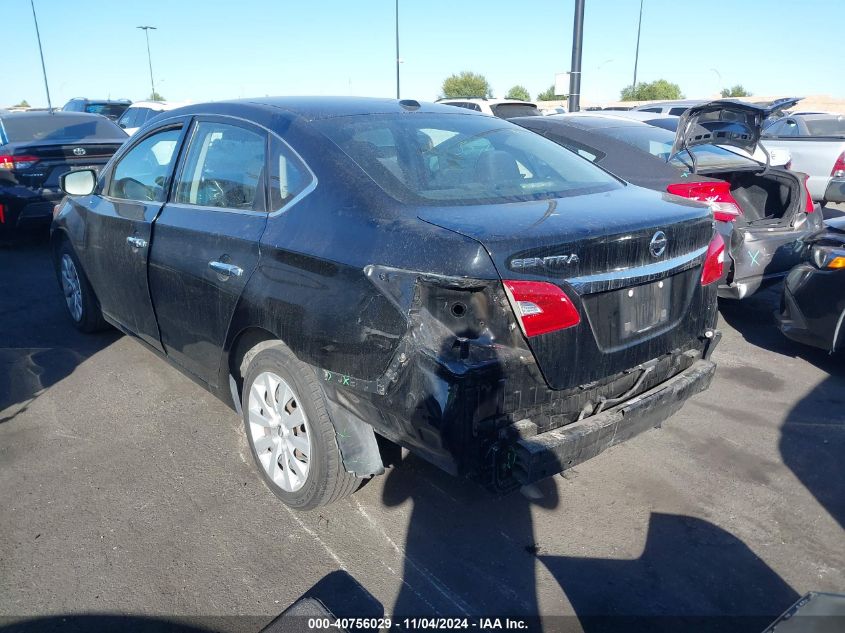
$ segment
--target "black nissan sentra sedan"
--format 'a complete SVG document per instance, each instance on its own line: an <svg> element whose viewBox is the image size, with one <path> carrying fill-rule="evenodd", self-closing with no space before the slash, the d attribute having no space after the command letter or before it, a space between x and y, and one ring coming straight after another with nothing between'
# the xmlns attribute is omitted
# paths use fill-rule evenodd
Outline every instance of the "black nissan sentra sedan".
<svg viewBox="0 0 845 633"><path fill-rule="evenodd" d="M375 436L387 438L448 471L505 491L557 473L661 422L710 383L715 365L708 359L716 341L716 282L722 273L723 245L705 205L626 184L554 142L502 120L435 104L378 99L270 98L189 106L166 113L140 129L99 174L77 170L62 180L67 196L53 223L52 244L58 275L73 323L85 332L110 324L138 339L242 414L248 441L264 481L287 505L306 510L351 494L363 479L385 472Z"/></svg>

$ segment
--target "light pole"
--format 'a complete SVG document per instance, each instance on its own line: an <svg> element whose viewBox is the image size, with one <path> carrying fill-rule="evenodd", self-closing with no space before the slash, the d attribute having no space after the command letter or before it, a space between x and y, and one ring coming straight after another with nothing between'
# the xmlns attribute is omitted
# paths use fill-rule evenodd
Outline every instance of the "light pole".
<svg viewBox="0 0 845 633"><path fill-rule="evenodd" d="M637 37L636 49L635 54L635 61L633 77L632 92L632 96L636 96L637 73L638 65L638 56L639 52L640 40L642 18L643 4L643 0L641 0L640 6L638 26Z"/></svg>
<svg viewBox="0 0 845 633"><path fill-rule="evenodd" d="M35 24L37 38L44 81L46 94L48 103L48 112L53 113L46 71L39 29L34 4L34 0L31 0L31 4L34 22Z"/></svg>
<svg viewBox="0 0 845 633"><path fill-rule="evenodd" d="M400 59L399 36L399 0L395 0L395 32L396 54L396 98L400 100Z"/></svg>
<svg viewBox="0 0 845 633"><path fill-rule="evenodd" d="M152 88L151 99L155 99L157 95L154 84L153 73L151 62L151 58L150 51L148 31L152 29L153 30L158 30L153 26L139 26L135 28L144 30L146 39L147 50L148 54L148 61L150 73L151 87Z"/></svg>
<svg viewBox="0 0 845 633"><path fill-rule="evenodd" d="M568 108L570 112L578 112L580 107L581 68L582 52L584 10L585 0L576 0L574 13L573 36L572 58L570 76L570 84Z"/></svg>

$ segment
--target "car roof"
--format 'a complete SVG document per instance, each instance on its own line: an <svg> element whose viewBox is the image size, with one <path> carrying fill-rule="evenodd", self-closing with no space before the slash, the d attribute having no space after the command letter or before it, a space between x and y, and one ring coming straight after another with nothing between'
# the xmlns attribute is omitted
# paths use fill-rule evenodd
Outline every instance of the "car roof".
<svg viewBox="0 0 845 633"><path fill-rule="evenodd" d="M554 120L585 129L589 129L613 127L631 127L646 126L649 124L630 116L626 113L622 113L611 111L591 111L554 115L544 118ZM647 120L652 120L656 118L663 118L653 113L645 113L651 115L644 118Z"/></svg>
<svg viewBox="0 0 845 633"><path fill-rule="evenodd" d="M798 117L804 120L813 121L821 120L840 119L845 118L845 115L841 114L827 113L810 112L806 113L800 113L788 114L785 118L791 118Z"/></svg>
<svg viewBox="0 0 845 633"><path fill-rule="evenodd" d="M638 110L642 108L653 107L691 106L700 105L709 101L705 99L689 99L685 100L675 100L646 103L640 105L634 108Z"/></svg>
<svg viewBox="0 0 845 633"><path fill-rule="evenodd" d="M73 118L73 117L90 119L95 118L99 120L103 118L102 115L83 112L75 112L58 110L52 111L46 110L24 111L10 111L0 110L0 118L8 119L15 118L25 118L30 117L34 118L51 116L55 116L65 118Z"/></svg>
<svg viewBox="0 0 845 633"><path fill-rule="evenodd" d="M138 101L130 104L130 109L133 108L143 107L151 109L169 110L190 105L186 103L177 103L162 101Z"/></svg>
<svg viewBox="0 0 845 633"><path fill-rule="evenodd" d="M355 116L375 114L399 114L411 112L436 113L463 116L485 116L468 110L462 110L446 104L439 104L408 99L400 100L385 98L289 96L291 97L268 97L192 104L170 111L171 115L194 114L200 112L223 114L247 113L250 111L277 114L284 113L310 121L343 116Z"/></svg>

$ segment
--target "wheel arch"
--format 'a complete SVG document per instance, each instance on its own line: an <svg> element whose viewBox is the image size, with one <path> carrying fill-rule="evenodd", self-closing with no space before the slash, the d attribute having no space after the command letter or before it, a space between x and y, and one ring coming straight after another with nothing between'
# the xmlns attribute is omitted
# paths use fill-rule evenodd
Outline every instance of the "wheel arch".
<svg viewBox="0 0 845 633"><path fill-rule="evenodd" d="M360 477L367 477L384 473L384 467L373 427L329 395L324 388L324 393L330 418L334 427L336 440L341 453L345 470ZM291 349L280 336L265 327L258 325L251 325L241 329L231 337L231 343L224 352L226 356L225 362L221 364L228 373L228 380L232 402L237 412L242 415L241 401L243 394L243 383L249 358L269 345L280 344L293 353Z"/></svg>

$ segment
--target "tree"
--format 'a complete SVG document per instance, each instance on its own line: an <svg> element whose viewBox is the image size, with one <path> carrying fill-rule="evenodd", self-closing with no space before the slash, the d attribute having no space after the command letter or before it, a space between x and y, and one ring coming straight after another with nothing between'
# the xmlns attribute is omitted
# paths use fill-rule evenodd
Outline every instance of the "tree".
<svg viewBox="0 0 845 633"><path fill-rule="evenodd" d="M530 94L526 88L520 85L514 85L508 92L505 96L506 99L512 99L524 101L530 101Z"/></svg>
<svg viewBox="0 0 845 633"><path fill-rule="evenodd" d="M12 107L28 108L31 106L30 105L27 100L24 99L19 103Z"/></svg>
<svg viewBox="0 0 845 633"><path fill-rule="evenodd" d="M153 101L165 101L165 99L161 94L156 91L155 91L150 94L150 95L148 100Z"/></svg>
<svg viewBox="0 0 845 633"><path fill-rule="evenodd" d="M456 75L452 75L445 79L442 85L442 89L443 97L447 98L470 97L492 97L492 91L489 83L483 75L468 71L464 71Z"/></svg>
<svg viewBox="0 0 845 633"><path fill-rule="evenodd" d="M546 91L542 92L537 95L537 101L561 101L567 99L569 95L563 95L555 94L555 88L552 84Z"/></svg>
<svg viewBox="0 0 845 633"><path fill-rule="evenodd" d="M660 79L649 83L649 82L638 83L635 90L632 85L625 87L621 92L621 101L628 101L670 100L684 99L684 97L679 86L664 79Z"/></svg>
<svg viewBox="0 0 845 633"><path fill-rule="evenodd" d="M745 89L740 83L728 89L729 88L721 89L721 95L723 98L734 97L748 97L753 95Z"/></svg>

